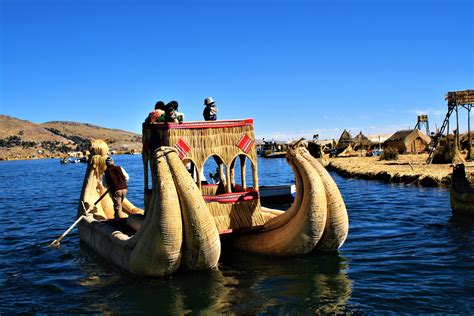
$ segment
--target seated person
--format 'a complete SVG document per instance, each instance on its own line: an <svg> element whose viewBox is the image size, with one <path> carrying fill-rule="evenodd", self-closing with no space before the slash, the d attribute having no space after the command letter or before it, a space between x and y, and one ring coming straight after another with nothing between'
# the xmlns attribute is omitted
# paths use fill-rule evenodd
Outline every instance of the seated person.
<svg viewBox="0 0 474 316"><path fill-rule="evenodd" d="M155 109L149 113L148 117L145 119L145 123L158 123L163 122L165 121L164 116L165 118L165 106L164 102L160 101L157 101L155 105Z"/></svg>
<svg viewBox="0 0 474 316"><path fill-rule="evenodd" d="M183 123L184 119L184 113L180 112L178 112L178 102L174 101L171 102L176 102L173 105L174 110L174 114L176 118L180 124Z"/></svg>
<svg viewBox="0 0 474 316"><path fill-rule="evenodd" d="M179 106L177 101L170 101L165 107L165 120L166 122L175 123L182 123L184 119L184 114L177 111L178 107Z"/></svg>

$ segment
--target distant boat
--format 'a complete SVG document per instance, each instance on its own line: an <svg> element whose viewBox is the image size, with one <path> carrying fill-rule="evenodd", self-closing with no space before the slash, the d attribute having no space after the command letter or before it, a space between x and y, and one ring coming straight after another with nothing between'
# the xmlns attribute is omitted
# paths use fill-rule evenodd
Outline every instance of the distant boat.
<svg viewBox="0 0 474 316"><path fill-rule="evenodd" d="M261 186L259 187L260 199L263 203L282 204L292 203L295 197L296 193L296 186L293 184L289 184L287 185Z"/></svg>
<svg viewBox="0 0 474 316"><path fill-rule="evenodd" d="M287 152L265 152L260 155L264 158L281 158L285 157L286 153Z"/></svg>
<svg viewBox="0 0 474 316"><path fill-rule="evenodd" d="M474 216L474 188L468 177L466 173L464 164L458 164L453 167L452 178L451 182L450 195L451 207L454 214L463 215Z"/></svg>
<svg viewBox="0 0 474 316"><path fill-rule="evenodd" d="M260 153L261 157L266 158L280 158L285 157L286 153L286 149L288 148L288 144L278 141L279 142L273 141L265 141L262 146L261 149Z"/></svg>
<svg viewBox="0 0 474 316"><path fill-rule="evenodd" d="M61 164L74 163L80 163L81 161L81 159L74 157L63 157L65 158L61 158L60 161Z"/></svg>

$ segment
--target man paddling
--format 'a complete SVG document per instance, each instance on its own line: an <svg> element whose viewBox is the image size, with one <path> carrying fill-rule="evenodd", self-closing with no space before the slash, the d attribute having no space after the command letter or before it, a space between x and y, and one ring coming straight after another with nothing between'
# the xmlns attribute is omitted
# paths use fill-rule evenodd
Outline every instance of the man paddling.
<svg viewBox="0 0 474 316"><path fill-rule="evenodd" d="M113 198L114 210L114 215L115 219L125 217L126 213L122 212L122 202L126 196L128 187L127 183L129 176L123 168L119 166L115 166L113 159L109 156L106 160L106 164L107 168L105 171L105 177L106 183L111 193Z"/></svg>

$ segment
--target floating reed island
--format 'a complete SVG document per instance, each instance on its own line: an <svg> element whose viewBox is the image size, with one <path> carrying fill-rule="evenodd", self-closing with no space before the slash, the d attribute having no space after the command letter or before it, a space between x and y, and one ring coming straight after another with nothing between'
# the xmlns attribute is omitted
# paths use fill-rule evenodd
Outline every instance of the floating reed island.
<svg viewBox="0 0 474 316"><path fill-rule="evenodd" d="M411 184L430 187L448 187L451 182L452 164L427 164L428 153L416 154L400 155L397 161L385 160L381 160L380 157L355 157L333 158L323 159L322 161L328 170L332 170L343 176L350 177L373 180L380 180L388 182Z"/></svg>
<svg viewBox="0 0 474 316"><path fill-rule="evenodd" d="M313 251L334 251L341 247L347 237L349 224L346 208L338 187L323 166L309 154L303 141L296 142L287 150L286 159L293 170L296 182L296 196L294 202L286 212L262 207L260 201L253 119L227 121L191 122L180 124L143 124L144 210L137 208L129 201L125 201L124 210L127 214L127 218L113 219L113 202L109 195L94 204L107 189L102 185L102 181L108 149L104 141L94 141L90 150L91 154L82 190L78 218L83 215L83 209L92 209L79 224L80 239L103 257L125 270L136 275L157 277L171 274L179 270L203 270L216 266L222 249L220 238L224 234L230 241L230 247L257 254L273 256L293 256L306 254ZM218 164L219 184L210 184L205 181L203 174L204 163L211 158ZM246 182L247 164L252 172L252 186ZM240 171L242 183L235 183L235 171Z"/></svg>

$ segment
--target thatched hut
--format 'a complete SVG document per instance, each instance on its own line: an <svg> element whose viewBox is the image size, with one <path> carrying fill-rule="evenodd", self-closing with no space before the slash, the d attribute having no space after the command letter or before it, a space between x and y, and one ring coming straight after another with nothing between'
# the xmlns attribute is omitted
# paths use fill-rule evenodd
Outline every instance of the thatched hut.
<svg viewBox="0 0 474 316"><path fill-rule="evenodd" d="M365 150L369 149L372 144L372 143L360 130L360 132L353 140L353 146L352 144L353 149L357 151L360 150Z"/></svg>
<svg viewBox="0 0 474 316"><path fill-rule="evenodd" d="M398 131L390 137L382 144L385 149L389 147L397 149L401 153L419 153L427 150L429 145L431 141L431 138L416 128L411 130L402 130Z"/></svg>
<svg viewBox="0 0 474 316"><path fill-rule="evenodd" d="M339 139L337 146L338 149L345 148L348 146L353 144L353 140L351 135L345 128Z"/></svg>

